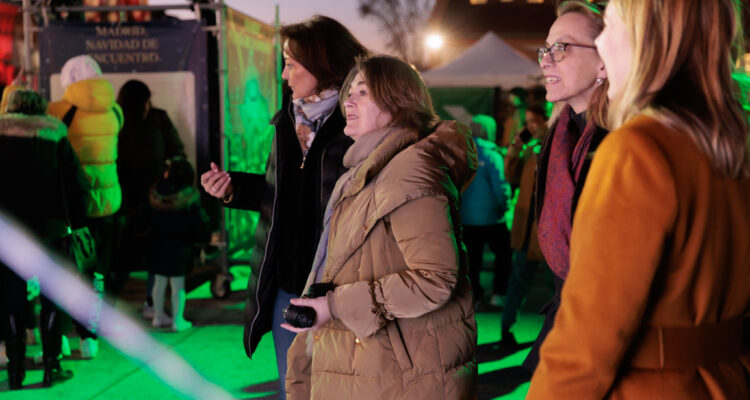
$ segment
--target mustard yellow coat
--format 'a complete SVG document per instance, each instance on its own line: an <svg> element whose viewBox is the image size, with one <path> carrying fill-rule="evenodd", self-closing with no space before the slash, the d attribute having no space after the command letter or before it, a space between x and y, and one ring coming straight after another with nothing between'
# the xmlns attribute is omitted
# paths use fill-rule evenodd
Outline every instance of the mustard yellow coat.
<svg viewBox="0 0 750 400"><path fill-rule="evenodd" d="M402 130L391 133L365 160L333 211L327 260L323 281L332 281L337 288L327 296L333 319L318 330L297 335L288 352L287 398L291 400L366 399L408 400L417 399L475 399L477 382L476 331L471 290L467 275L466 254L460 243L460 228L457 224L459 191L475 175L477 162L476 149L468 129L451 122L442 122L434 133L419 141L416 132ZM307 340L311 340L311 355L307 351Z"/></svg>
<svg viewBox="0 0 750 400"><path fill-rule="evenodd" d="M562 293L562 303L553 328L541 349L541 362L532 379L528 399L750 399L750 354L746 343L742 344L742 325L750 314L750 179L726 179L713 171L707 158L685 133L669 128L651 117L639 116L607 136L595 156L574 220L571 241L571 269Z"/></svg>
<svg viewBox="0 0 750 400"><path fill-rule="evenodd" d="M121 205L122 196L116 168L118 134L123 124L122 110L115 101L115 93L111 84L106 79L89 79L74 83L68 86L61 100L48 104L48 114L62 120L73 105L77 106L77 110L68 129L68 137L93 188L89 191L87 213L87 217L102 217L111 215L118 211Z"/></svg>

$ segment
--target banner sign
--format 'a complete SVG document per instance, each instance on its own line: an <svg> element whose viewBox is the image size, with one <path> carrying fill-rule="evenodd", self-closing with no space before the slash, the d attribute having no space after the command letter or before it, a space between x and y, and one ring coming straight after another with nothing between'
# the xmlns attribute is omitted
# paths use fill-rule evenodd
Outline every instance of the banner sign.
<svg viewBox="0 0 750 400"><path fill-rule="evenodd" d="M207 164L210 158L208 146L209 136L208 90L206 52L206 33L199 22L173 19L166 19L152 22L137 22L116 24L53 22L42 28L39 34L40 62L40 93L51 101L59 100L64 92L59 82L59 74L65 62L76 55L88 54L100 64L104 78L111 82L116 92L127 80L134 79L142 81L151 89L153 106L165 110L180 134L188 156L195 167L199 162Z"/></svg>

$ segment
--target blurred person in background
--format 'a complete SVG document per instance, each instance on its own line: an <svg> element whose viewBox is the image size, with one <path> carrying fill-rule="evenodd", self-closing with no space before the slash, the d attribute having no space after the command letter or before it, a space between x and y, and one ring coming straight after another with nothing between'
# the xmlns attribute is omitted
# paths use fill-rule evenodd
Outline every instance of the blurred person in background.
<svg viewBox="0 0 750 400"><path fill-rule="evenodd" d="M732 0L611 0L606 9L606 27L595 41L610 80L609 126L613 128L595 155L573 225L569 273L555 325L541 349L541 362L528 391L528 399L637 399L660 398L689 399L750 399L750 157L747 100L732 76L741 46L740 3Z"/></svg>
<svg viewBox="0 0 750 400"><path fill-rule="evenodd" d="M61 100L48 104L48 114L63 121L68 128L68 137L91 184L88 194L86 224L90 230L95 242L98 260L94 270L81 272L94 283L94 288L103 296L104 279L107 275L113 260L115 233L114 215L120 208L122 197L116 166L118 134L123 125L123 116L121 108L116 104L114 90L110 82L102 78L101 68L95 60L86 54L70 58L63 66L60 77L64 93ZM82 358L94 358L98 353L99 344L96 333L91 331L76 321L76 329L80 337L80 350Z"/></svg>
<svg viewBox="0 0 750 400"><path fill-rule="evenodd" d="M175 333L191 328L193 324L184 318L186 298L185 277L192 268L197 254L197 244L208 242L211 234L208 218L200 203L199 193L194 185L195 173L189 161L183 158L172 158L166 162L162 177L152 186L149 199L151 210L151 228L149 244L149 272L155 276L152 295L154 304L154 315L152 321L154 327L170 326ZM171 290L171 302L172 318L167 317L164 307L167 282Z"/></svg>
<svg viewBox="0 0 750 400"><path fill-rule="evenodd" d="M17 219L51 250L69 257L68 226L74 229L85 226L88 194L90 184L67 137L65 125L53 118L44 115L47 107L46 101L33 91L23 90L10 91L6 89L3 97L7 99L7 113L0 116L0 172L3 182L13 189L0 191L0 208ZM25 375L26 328L29 323L26 310L27 298L27 283L17 275L7 265L0 264L0 294L3 298L4 310L2 324L6 334L8 384L11 390L22 388ZM41 295L41 325L44 371L43 386L49 386L58 381L69 379L73 376L72 371L63 369L58 358L61 352L61 325L63 314L49 299Z"/></svg>
<svg viewBox="0 0 750 400"><path fill-rule="evenodd" d="M511 264L510 235L505 221L510 195L510 188L504 174L503 160L495 143L496 123L492 117L480 114L473 117L471 125L472 136L477 148L478 156L477 174L463 193L460 212L464 235L463 239L466 246L469 260L469 274L473 290L475 306L483 306L485 302L484 290L481 285L480 274L483 264L484 247L486 243L494 255L492 289L489 304L499 307L503 306Z"/></svg>
<svg viewBox="0 0 750 400"><path fill-rule="evenodd" d="M114 295L119 294L126 282L131 270L147 267L147 251L149 247L151 225L149 203L150 190L153 183L162 177L166 160L174 158L185 158L184 146L174 125L165 110L153 106L151 100L152 94L147 85L140 80L129 80L119 89L117 102L123 110L124 124L118 136L117 172L122 190L122 206L117 219L119 241L117 251L118 257L110 272L108 282L108 291ZM154 312L152 294L154 277L149 273L146 286L146 299L142 309L142 316L150 320L154 318Z"/></svg>
<svg viewBox="0 0 750 400"><path fill-rule="evenodd" d="M513 266L508 282L506 299L502 313L501 330L501 341L514 346L517 342L510 330L517 320L517 314L522 306L536 272L541 264L545 266L537 235L537 220L533 209L538 155L541 149L541 144L548 130L546 113L542 103L529 105L526 111L526 127L513 139L505 158L505 169L507 181L518 188L510 237L510 246L513 251Z"/></svg>

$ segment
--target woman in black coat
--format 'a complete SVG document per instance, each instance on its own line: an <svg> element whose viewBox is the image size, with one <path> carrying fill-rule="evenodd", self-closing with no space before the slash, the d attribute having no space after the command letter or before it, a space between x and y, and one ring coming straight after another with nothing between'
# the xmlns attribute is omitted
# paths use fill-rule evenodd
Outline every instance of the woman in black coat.
<svg viewBox="0 0 750 400"><path fill-rule="evenodd" d="M285 66L282 75L290 89L284 96L283 108L271 119L276 131L265 175L222 171L212 162L210 170L201 176L201 184L207 193L222 200L223 206L260 211L260 219L256 229L254 249L251 258L252 273L249 282L245 321L244 343L247 355L251 357L264 332L273 331L282 397L284 398L284 380L286 373L286 353L295 335L281 328L282 318L281 309L289 304L289 300L300 296L309 273L322 228L323 213L336 181L343 172L342 158L352 141L342 133L346 122L338 104L338 92L346 76L355 63L356 57L366 55L367 51L344 26L329 17L315 16L304 22L283 27L281 33L284 49Z"/></svg>
<svg viewBox="0 0 750 400"><path fill-rule="evenodd" d="M86 218L86 200L90 184L68 139L66 127L59 121L46 115L46 102L34 91L18 90L9 95L7 114L0 116L0 179L13 190L0 190L0 209L11 215L51 250L60 252L67 256L68 247L66 239L69 226L75 229L83 226ZM22 388L25 373L26 327L30 324L25 313L27 289L27 283L7 266L0 262L0 294L4 308L0 325L7 330L6 343L9 362L7 370L10 390ZM61 319L63 315L51 301L42 295L41 324L44 369L43 386L51 386L54 382L72 378L73 372L62 369L58 358L61 348Z"/></svg>

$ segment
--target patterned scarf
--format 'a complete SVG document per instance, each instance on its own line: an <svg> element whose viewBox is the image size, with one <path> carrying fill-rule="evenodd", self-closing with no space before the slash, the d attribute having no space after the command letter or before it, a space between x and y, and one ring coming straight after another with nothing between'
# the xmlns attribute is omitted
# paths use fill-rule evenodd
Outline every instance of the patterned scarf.
<svg viewBox="0 0 750 400"><path fill-rule="evenodd" d="M307 154L319 129L327 119L334 107L338 106L338 88L324 90L320 94L315 94L304 98L293 100L293 108L296 132L303 154Z"/></svg>

